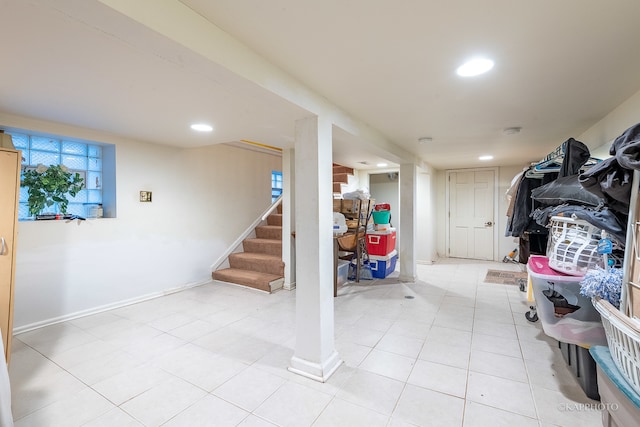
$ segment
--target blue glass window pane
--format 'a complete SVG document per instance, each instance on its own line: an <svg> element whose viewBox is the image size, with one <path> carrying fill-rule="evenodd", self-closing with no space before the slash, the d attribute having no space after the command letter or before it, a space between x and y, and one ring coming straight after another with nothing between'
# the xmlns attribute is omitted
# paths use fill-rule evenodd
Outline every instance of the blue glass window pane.
<svg viewBox="0 0 640 427"><path fill-rule="evenodd" d="M87 169L91 171L102 171L102 160L99 158L90 158L92 157L88 158L88 167Z"/></svg>
<svg viewBox="0 0 640 427"><path fill-rule="evenodd" d="M89 190L81 190L81 191L77 193L75 197L71 197L70 195L67 195L67 199L69 200L69 203L86 203L87 199L87 191Z"/></svg>
<svg viewBox="0 0 640 427"><path fill-rule="evenodd" d="M69 204L67 212L81 216L86 216L86 206L102 204L102 147L98 145L89 145L78 142L57 139L53 137L31 136L23 134L15 134L18 145L17 148L21 149L23 156L23 164L33 168L40 164L47 166L61 164L78 173L84 180L85 189L80 192L74 197L69 197ZM28 213L28 191L27 187L20 187L20 196L19 219L34 219ZM51 206L44 209L49 212L53 212L56 210L55 206Z"/></svg>
<svg viewBox="0 0 640 427"><path fill-rule="evenodd" d="M62 147L61 151L64 153L85 156L87 155L87 145L80 143L68 141L62 141Z"/></svg>
<svg viewBox="0 0 640 427"><path fill-rule="evenodd" d="M102 151L101 146L89 145L88 146L88 156L91 157L102 157Z"/></svg>
<svg viewBox="0 0 640 427"><path fill-rule="evenodd" d="M62 164L66 166L71 169L83 170L87 170L87 158L82 156L77 156L73 155L63 154L62 157Z"/></svg>
<svg viewBox="0 0 640 427"><path fill-rule="evenodd" d="M89 189L101 189L102 187L102 177L100 172L94 172L90 171L89 173L88 171L88 179L86 183L86 187Z"/></svg>
<svg viewBox="0 0 640 427"><path fill-rule="evenodd" d="M28 187L22 187L21 185L20 190L20 195L19 200L24 200L25 202L28 198Z"/></svg>
<svg viewBox="0 0 640 427"><path fill-rule="evenodd" d="M31 150L39 150L56 152L60 152L60 141L52 138L45 137L31 136Z"/></svg>
<svg viewBox="0 0 640 427"><path fill-rule="evenodd" d="M9 134L13 137L12 138L13 144L17 150L18 149L24 150L28 148L28 139L29 141L28 135L12 133Z"/></svg>
<svg viewBox="0 0 640 427"><path fill-rule="evenodd" d="M42 164L46 166L55 165L60 164L59 159L60 159L60 155L56 153L51 153L31 150L30 163L32 165Z"/></svg>
<svg viewBox="0 0 640 427"><path fill-rule="evenodd" d="M84 190L82 191L87 191L88 198L87 202L89 203L100 204L102 203L102 192L99 190Z"/></svg>
<svg viewBox="0 0 640 427"><path fill-rule="evenodd" d="M32 217L29 213L29 209L27 203L19 203L18 214L19 219L28 219Z"/></svg>
<svg viewBox="0 0 640 427"><path fill-rule="evenodd" d="M70 203L67 208L67 214L69 214L76 215L81 217L85 217L85 208L84 204L78 203Z"/></svg>

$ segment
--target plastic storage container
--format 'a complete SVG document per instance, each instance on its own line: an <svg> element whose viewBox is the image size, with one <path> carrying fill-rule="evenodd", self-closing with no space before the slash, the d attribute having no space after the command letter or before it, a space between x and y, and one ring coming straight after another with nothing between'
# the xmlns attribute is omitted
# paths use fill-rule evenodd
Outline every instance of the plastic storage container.
<svg viewBox="0 0 640 427"><path fill-rule="evenodd" d="M549 261L548 257L532 255L528 263L528 271L538 314L545 334L559 341L584 347L595 345L607 345L606 337L599 314L592 304L591 299L580 294L580 282L584 277L568 275L556 271L549 267Z"/></svg>
<svg viewBox="0 0 640 427"><path fill-rule="evenodd" d="M561 351L563 358L580 385L582 389L589 398L596 400L600 400L600 396L598 390L598 382L597 377L596 364L588 349L577 345L560 342L558 344Z"/></svg>
<svg viewBox="0 0 640 427"><path fill-rule="evenodd" d="M397 251L394 250L389 254L385 256L379 256L369 255L369 263L371 268L372 274L374 278L385 278L395 270L397 259Z"/></svg>
<svg viewBox="0 0 640 427"><path fill-rule="evenodd" d="M340 286L347 282L349 266L349 261L343 260L338 260L337 273L337 285Z"/></svg>
<svg viewBox="0 0 640 427"><path fill-rule="evenodd" d="M392 228L390 223L386 223L388 224L375 224L374 226L374 230L377 231L390 231Z"/></svg>
<svg viewBox="0 0 640 427"><path fill-rule="evenodd" d="M373 211L372 214L373 220L375 224L386 224L390 223L390 211Z"/></svg>
<svg viewBox="0 0 640 427"><path fill-rule="evenodd" d="M345 233L348 229L346 222L345 216L342 214L338 212L334 212L333 215L333 233L336 234L340 234Z"/></svg>
<svg viewBox="0 0 640 427"><path fill-rule="evenodd" d="M380 256L386 256L395 250L396 242L396 231L393 227L386 231L368 231L366 236L367 240L367 250L369 255Z"/></svg>
<svg viewBox="0 0 640 427"><path fill-rule="evenodd" d="M596 367L598 387L602 405L602 427L616 427L633 426L638 425L638 420L640 420L640 395L628 387L626 380L617 369L608 348L603 346L594 346L589 351L596 363Z"/></svg>

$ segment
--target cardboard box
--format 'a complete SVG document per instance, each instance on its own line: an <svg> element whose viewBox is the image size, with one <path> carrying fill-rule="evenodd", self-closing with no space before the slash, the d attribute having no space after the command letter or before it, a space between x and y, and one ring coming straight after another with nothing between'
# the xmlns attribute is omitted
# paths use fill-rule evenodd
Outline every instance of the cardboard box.
<svg viewBox="0 0 640 427"><path fill-rule="evenodd" d="M333 212L339 212L345 214L357 215L360 204L360 200L346 199L333 199ZM375 203L375 200L371 199L369 201L365 200L362 201L362 208L366 210L367 202L369 202L369 211L367 212L367 216L371 211Z"/></svg>

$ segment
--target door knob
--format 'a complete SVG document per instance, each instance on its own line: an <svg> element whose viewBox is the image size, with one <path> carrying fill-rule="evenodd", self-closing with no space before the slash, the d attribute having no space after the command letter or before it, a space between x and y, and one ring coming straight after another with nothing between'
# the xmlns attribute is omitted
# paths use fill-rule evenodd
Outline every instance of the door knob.
<svg viewBox="0 0 640 427"><path fill-rule="evenodd" d="M0 240L0 255L4 255L6 249L6 245L4 237L1 237Z"/></svg>
<svg viewBox="0 0 640 427"><path fill-rule="evenodd" d="M484 225L487 227L491 227L493 224L493 222L492 221L488 221L487 223L486 221Z"/></svg>

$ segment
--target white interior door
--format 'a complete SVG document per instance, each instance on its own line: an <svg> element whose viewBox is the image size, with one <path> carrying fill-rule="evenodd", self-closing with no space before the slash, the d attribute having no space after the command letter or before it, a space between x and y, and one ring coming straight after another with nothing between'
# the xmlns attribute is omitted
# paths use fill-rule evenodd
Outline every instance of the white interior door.
<svg viewBox="0 0 640 427"><path fill-rule="evenodd" d="M449 256L454 257L487 260L494 260L494 204L495 170L479 170L477 171L449 172Z"/></svg>

